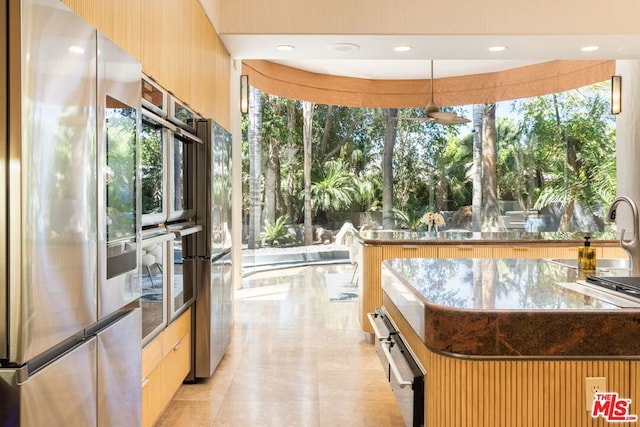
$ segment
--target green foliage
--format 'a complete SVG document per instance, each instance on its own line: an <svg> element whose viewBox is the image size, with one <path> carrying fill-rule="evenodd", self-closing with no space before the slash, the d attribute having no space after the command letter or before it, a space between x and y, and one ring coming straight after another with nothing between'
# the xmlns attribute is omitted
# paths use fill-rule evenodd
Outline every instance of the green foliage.
<svg viewBox="0 0 640 427"><path fill-rule="evenodd" d="M162 209L163 189L163 152L161 131L148 127L143 127L140 136L140 155L142 214L159 213Z"/></svg>
<svg viewBox="0 0 640 427"><path fill-rule="evenodd" d="M263 245L268 246L280 246L278 245L289 243L293 241L293 237L289 232L287 228L287 223L289 219L287 215L285 215L277 218L274 223L266 221L264 229L260 234Z"/></svg>
<svg viewBox="0 0 640 427"><path fill-rule="evenodd" d="M320 171L316 170L316 175L312 180L311 188L312 200L312 205L314 212L323 211L323 212L344 210L350 208L354 198L355 192L354 177L346 168L342 160L331 160L324 163L324 168Z"/></svg>
<svg viewBox="0 0 640 427"><path fill-rule="evenodd" d="M523 210L556 206L572 206L575 201L585 209L601 210L615 195L615 124L608 111L608 82L562 93L513 101L507 118L498 116L496 122L498 139L497 180L499 200L516 200ZM382 155L385 129L381 109L317 105L314 113L312 163L312 209L316 215L342 211L364 211L380 209L382 202ZM419 218L424 211L413 206L429 206L438 211L457 209L471 204L472 191L473 137L469 126L442 126L434 123L400 119L397 123L397 134L393 158L394 206L405 206L395 212L397 225L411 229L420 229ZM265 166L269 149L277 139L281 196L276 209L276 216L287 213L292 222L300 222L304 215L303 195L304 187L302 169L303 164L301 102L262 94L263 116L262 162ZM424 114L423 109L399 109L400 118ZM248 206L248 174L243 172L243 205ZM248 171L246 142L243 146L243 170ZM458 108L460 115L469 115ZM291 121L292 104L294 127Z"/></svg>
<svg viewBox="0 0 640 427"><path fill-rule="evenodd" d="M413 231L425 230L427 227L422 221L422 217L428 210L428 206L424 206L419 208L415 208L411 205L407 205L404 210L397 209L393 208L394 218L397 228L406 229Z"/></svg>
<svg viewBox="0 0 640 427"><path fill-rule="evenodd" d="M373 166L367 170L362 171L357 177L355 177L353 182L355 186L354 190L354 201L358 205L354 207L358 211L366 211L379 210L380 204L375 202L381 200L382 195L382 174L379 167Z"/></svg>
<svg viewBox="0 0 640 427"><path fill-rule="evenodd" d="M583 208L590 209L599 208L610 203L615 195L615 139L605 85L595 85L577 90L528 99L521 103L523 118L520 133L527 141L534 143L535 147L528 150L532 155L538 155L535 162L539 169L536 184L539 190L535 203L535 209L541 209L552 204L565 208L577 201Z"/></svg>

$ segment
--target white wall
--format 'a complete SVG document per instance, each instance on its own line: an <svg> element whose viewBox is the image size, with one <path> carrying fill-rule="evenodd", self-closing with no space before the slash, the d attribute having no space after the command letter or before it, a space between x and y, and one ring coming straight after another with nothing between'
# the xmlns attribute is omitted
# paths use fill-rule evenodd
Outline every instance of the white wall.
<svg viewBox="0 0 640 427"><path fill-rule="evenodd" d="M617 195L629 196L638 204L640 204L640 60L617 60L615 73L622 76L622 112L617 116L616 125L617 189ZM629 238L633 228L630 211L626 206L619 208L617 221L617 230L627 229L626 237Z"/></svg>

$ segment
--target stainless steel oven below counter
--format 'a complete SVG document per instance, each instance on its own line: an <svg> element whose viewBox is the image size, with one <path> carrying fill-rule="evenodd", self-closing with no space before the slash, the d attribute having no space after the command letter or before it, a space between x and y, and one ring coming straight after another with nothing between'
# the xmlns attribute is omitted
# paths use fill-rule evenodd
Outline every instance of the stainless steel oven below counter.
<svg viewBox="0 0 640 427"><path fill-rule="evenodd" d="M368 319L375 333L375 348L385 373L402 414L407 427L424 427L425 414L424 410L425 404L425 375L423 369L412 354L395 326L384 309L378 308L375 313L368 313Z"/></svg>

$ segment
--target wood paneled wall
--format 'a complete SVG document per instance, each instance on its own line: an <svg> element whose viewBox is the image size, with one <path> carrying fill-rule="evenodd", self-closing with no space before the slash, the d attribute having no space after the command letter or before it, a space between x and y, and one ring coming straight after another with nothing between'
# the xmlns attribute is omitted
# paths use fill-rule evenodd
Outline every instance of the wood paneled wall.
<svg viewBox="0 0 640 427"><path fill-rule="evenodd" d="M225 128L231 129L230 108L230 73L231 59L201 6L197 0L102 0L98 1L80 0L63 0L67 5L142 63L143 71L202 116L214 119Z"/></svg>

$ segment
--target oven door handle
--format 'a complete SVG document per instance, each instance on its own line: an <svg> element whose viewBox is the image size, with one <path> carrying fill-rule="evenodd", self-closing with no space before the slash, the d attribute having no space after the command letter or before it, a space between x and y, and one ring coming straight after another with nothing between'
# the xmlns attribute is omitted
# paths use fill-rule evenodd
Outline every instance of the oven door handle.
<svg viewBox="0 0 640 427"><path fill-rule="evenodd" d="M392 372L400 388L404 388L406 386L412 386L412 382L404 380L395 361L394 361L389 348L392 342L387 340L381 342L381 347L386 358L388 362Z"/></svg>
<svg viewBox="0 0 640 427"><path fill-rule="evenodd" d="M375 336L378 341L382 341L388 338L390 336L389 335L385 337L377 326L375 322L374 313L367 313L367 316L372 327L374 331Z"/></svg>

